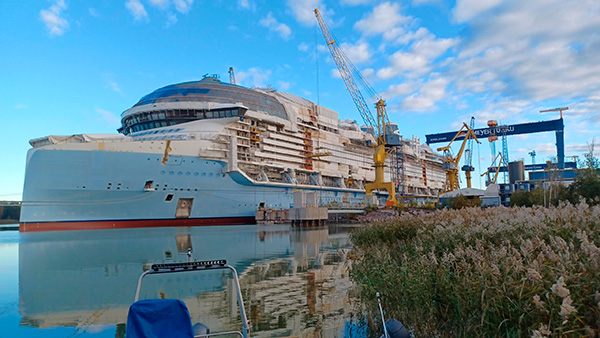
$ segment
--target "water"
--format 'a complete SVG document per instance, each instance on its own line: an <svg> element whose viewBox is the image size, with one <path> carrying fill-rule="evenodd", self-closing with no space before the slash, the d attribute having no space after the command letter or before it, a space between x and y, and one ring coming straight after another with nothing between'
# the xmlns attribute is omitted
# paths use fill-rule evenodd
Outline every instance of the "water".
<svg viewBox="0 0 600 338"><path fill-rule="evenodd" d="M300 229L282 225L248 225L240 226L129 229L59 232L19 233L15 231L0 231L0 337L124 337L128 307L133 301L137 280L146 263L187 262L187 247L193 247L193 260L225 259L238 270L247 314L252 323L252 337L299 336L343 337L353 327L348 324L354 301L348 296L352 285L349 279L347 255L349 250L348 226L332 226L316 229ZM236 304L231 292L231 279L220 271L216 272L152 276L145 282L141 298L177 298L186 301L194 322L201 321L214 331L241 328Z"/></svg>

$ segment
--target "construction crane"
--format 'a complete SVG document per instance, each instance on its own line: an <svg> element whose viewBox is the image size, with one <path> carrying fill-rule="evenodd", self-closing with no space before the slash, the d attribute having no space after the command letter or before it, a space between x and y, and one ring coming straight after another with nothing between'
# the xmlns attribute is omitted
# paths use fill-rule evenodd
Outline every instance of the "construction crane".
<svg viewBox="0 0 600 338"><path fill-rule="evenodd" d="M500 153L498 153L492 162L492 167L489 167L486 172L481 175L482 176L487 175L486 186L490 185L491 184L496 184L497 180L500 170L502 164L504 163L505 166L508 167L508 165L504 159L503 155ZM491 179L490 178L489 174L492 169L496 169L496 171L493 180ZM498 165L494 167L495 162L499 157Z"/></svg>
<svg viewBox="0 0 600 338"><path fill-rule="evenodd" d="M534 150L532 150L532 151L528 153L531 157L532 161L532 165L536 165L535 164L536 151Z"/></svg>
<svg viewBox="0 0 600 338"><path fill-rule="evenodd" d="M384 175L385 160L391 151L386 150L386 130L389 123L384 100L379 97L376 103L377 119L374 118L354 78L353 74L355 74L363 86L372 96L376 96L375 91L360 74L356 68L344 53L337 43L323 19L318 9L314 10L319 25L329 50L348 91L352 98L364 122L369 129L373 130L376 138L377 139L374 152L373 159L375 170L375 181L364 185L367 195L372 195L374 190L386 190L389 196L386 204L391 205L396 204L396 197L395 186L393 182L385 182Z"/></svg>
<svg viewBox="0 0 600 338"><path fill-rule="evenodd" d="M505 163L509 163L509 159L508 142L507 133L508 127L505 125L500 126L500 127L502 135L502 151L503 159ZM504 171L503 174L504 183L508 183L509 179L508 171Z"/></svg>
<svg viewBox="0 0 600 338"><path fill-rule="evenodd" d="M436 149L443 152L444 162L442 166L446 173L446 179L445 192L457 190L460 188L459 183L458 166L468 140L472 138L478 143L480 143L477 138L472 128L470 128L465 122L461 128L447 146L438 148ZM464 139L456 157L451 154L450 145L460 136L464 136ZM468 182L468 186L470 186L470 182ZM470 175L467 179L470 180Z"/></svg>
<svg viewBox="0 0 600 338"><path fill-rule="evenodd" d="M236 85L236 83L234 71L233 67L230 67L229 70L229 78L230 84L232 84Z"/></svg>
<svg viewBox="0 0 600 338"><path fill-rule="evenodd" d="M467 187L471 189L471 172L474 171L474 167L472 165L473 142L473 141L472 137L471 139L469 139L467 144L467 148L465 151L465 163L461 169L465 172L465 175L467 183ZM475 118L471 116L470 124L469 126L471 130L474 130L474 124Z"/></svg>

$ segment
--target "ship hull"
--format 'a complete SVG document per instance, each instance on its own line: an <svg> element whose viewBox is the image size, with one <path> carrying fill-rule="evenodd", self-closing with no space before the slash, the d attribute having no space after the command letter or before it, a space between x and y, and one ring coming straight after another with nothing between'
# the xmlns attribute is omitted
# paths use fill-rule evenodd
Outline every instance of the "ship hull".
<svg viewBox="0 0 600 338"><path fill-rule="evenodd" d="M190 156L172 155L165 159L164 154L90 150L38 149L30 149L27 164L20 224L20 231L37 231L179 226L229 225L254 223L255 211L261 206L279 209L293 208L293 192L301 190L318 192L320 205L334 205L344 208L360 208L364 206L364 190L254 181L239 171L227 171L227 163Z"/></svg>

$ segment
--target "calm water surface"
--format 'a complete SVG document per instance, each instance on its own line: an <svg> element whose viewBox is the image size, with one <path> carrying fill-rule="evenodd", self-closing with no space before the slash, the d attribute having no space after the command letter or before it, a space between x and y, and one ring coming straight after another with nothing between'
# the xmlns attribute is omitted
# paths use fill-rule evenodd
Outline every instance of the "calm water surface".
<svg viewBox="0 0 600 338"><path fill-rule="evenodd" d="M124 337L128 307L133 301L137 280L147 263L187 262L187 247L193 247L193 260L225 259L238 270L248 316L252 323L252 337L289 336L342 337L350 333L349 317L354 303L349 296L351 283L348 277L349 226L337 226L315 229L292 228L287 225L249 225L210 227L130 229L61 232L21 233L14 231L0 231L0 337ZM221 271L151 276L145 279L142 298L177 298L186 301L193 321L205 323L214 331L240 328L236 301L231 291L231 279Z"/></svg>

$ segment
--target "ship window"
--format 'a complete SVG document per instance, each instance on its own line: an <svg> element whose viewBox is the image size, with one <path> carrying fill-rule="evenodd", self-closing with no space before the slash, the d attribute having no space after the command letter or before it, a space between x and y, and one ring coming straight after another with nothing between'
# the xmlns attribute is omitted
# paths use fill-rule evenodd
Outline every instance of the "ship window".
<svg viewBox="0 0 600 338"><path fill-rule="evenodd" d="M149 180L151 181L146 181L145 185L144 186L144 191L149 191L153 190L153 181Z"/></svg>
<svg viewBox="0 0 600 338"><path fill-rule="evenodd" d="M227 110L226 113L226 117L231 117L233 116L233 112L231 110Z"/></svg>
<svg viewBox="0 0 600 338"><path fill-rule="evenodd" d="M211 119L209 118L213 118L213 112L210 111L206 113L206 118Z"/></svg>
<svg viewBox="0 0 600 338"><path fill-rule="evenodd" d="M173 194L168 194L165 199L165 201L172 201L173 197Z"/></svg>

